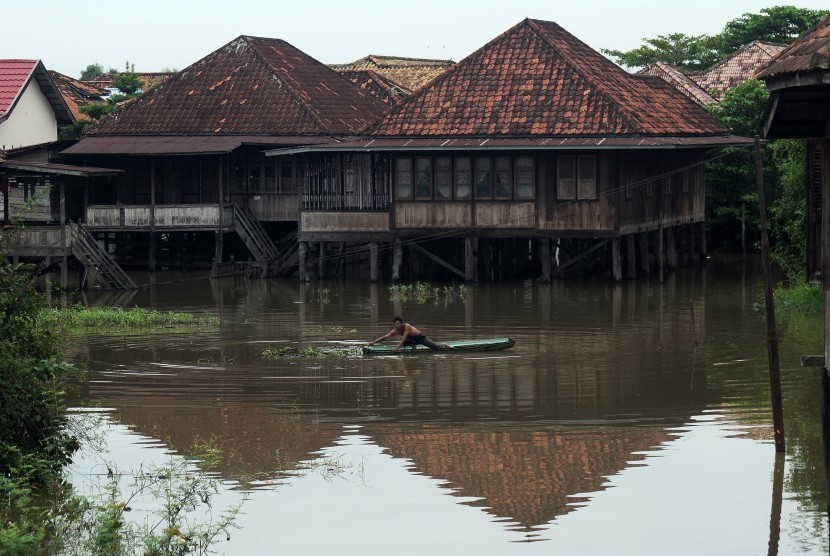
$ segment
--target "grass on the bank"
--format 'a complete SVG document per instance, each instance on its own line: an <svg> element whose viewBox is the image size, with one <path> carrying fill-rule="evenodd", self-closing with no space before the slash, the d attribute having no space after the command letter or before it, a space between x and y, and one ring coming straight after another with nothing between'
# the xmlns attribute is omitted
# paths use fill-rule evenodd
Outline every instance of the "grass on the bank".
<svg viewBox="0 0 830 556"><path fill-rule="evenodd" d="M824 295L820 284L808 283L803 282L798 284L786 287L779 287L774 292L774 299L776 311L784 314L802 313L822 313L824 310Z"/></svg>
<svg viewBox="0 0 830 556"><path fill-rule="evenodd" d="M90 332L119 332L140 330L145 331L155 329L188 328L206 326L215 326L218 322L218 318L207 314L197 315L186 312L173 312L159 311L136 307L127 309L116 307L90 307L77 306L66 309L51 308L47 317L51 322L64 327L68 331L77 333Z"/></svg>

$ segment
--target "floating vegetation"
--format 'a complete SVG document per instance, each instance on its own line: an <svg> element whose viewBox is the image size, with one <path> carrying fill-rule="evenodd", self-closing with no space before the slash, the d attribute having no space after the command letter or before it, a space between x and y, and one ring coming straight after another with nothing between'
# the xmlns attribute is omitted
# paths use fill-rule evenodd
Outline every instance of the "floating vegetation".
<svg viewBox="0 0 830 556"><path fill-rule="evenodd" d="M318 301L322 304L326 304L330 302L330 296L331 292L329 288L324 288L317 289L317 295Z"/></svg>
<svg viewBox="0 0 830 556"><path fill-rule="evenodd" d="M267 359L292 358L297 358L304 357L308 358L335 357L346 357L358 355L360 352L359 348L318 348L312 345L302 347L291 345L273 348L269 348L261 352L260 356Z"/></svg>
<svg viewBox="0 0 830 556"><path fill-rule="evenodd" d="M86 307L79 305L65 309L50 308L44 317L51 323L61 326L73 333L98 332L112 332L139 331L144 332L155 329L172 329L202 327L210 327L218 325L219 320L216 316L207 314L196 315L185 312L166 312L136 307L125 309L117 307Z"/></svg>
<svg viewBox="0 0 830 556"><path fill-rule="evenodd" d="M467 287L465 284L453 285L435 286L426 282L417 282L413 284L397 284L389 287L391 301L413 301L417 303L424 303L430 300L438 301L442 300L447 303L457 300L464 301L467 293Z"/></svg>
<svg viewBox="0 0 830 556"><path fill-rule="evenodd" d="M344 326L340 325L320 325L316 327L309 327L300 329L301 332L309 333L310 332L318 332L324 334L338 334L347 333L351 334L359 332L358 330L353 328L348 328Z"/></svg>

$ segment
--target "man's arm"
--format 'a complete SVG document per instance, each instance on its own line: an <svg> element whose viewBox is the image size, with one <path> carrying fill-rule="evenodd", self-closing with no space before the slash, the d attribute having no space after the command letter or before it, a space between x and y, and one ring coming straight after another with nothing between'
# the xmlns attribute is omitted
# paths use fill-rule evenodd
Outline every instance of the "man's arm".
<svg viewBox="0 0 830 556"><path fill-rule="evenodd" d="M404 328L404 333L403 331L402 337L398 346L392 351L396 351L400 349L404 344L409 335L410 335L411 327L409 324L406 324Z"/></svg>
<svg viewBox="0 0 830 556"><path fill-rule="evenodd" d="M394 328L391 331L384 335L374 340L368 344L370 346L382 341L383 341L393 336L396 332Z"/></svg>

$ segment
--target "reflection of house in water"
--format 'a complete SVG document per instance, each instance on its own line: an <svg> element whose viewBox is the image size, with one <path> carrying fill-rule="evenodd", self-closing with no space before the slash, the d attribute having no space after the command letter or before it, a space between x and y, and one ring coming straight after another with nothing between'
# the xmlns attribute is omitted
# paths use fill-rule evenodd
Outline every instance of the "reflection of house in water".
<svg viewBox="0 0 830 556"><path fill-rule="evenodd" d="M515 429L498 426L448 427L436 425L394 425L366 426L364 430L393 456L412 460L412 470L447 482L446 486L454 496L481 498L470 505L486 507L488 512L498 517L514 519L523 531L544 524L577 508L575 495L601 490L606 478L644 458L638 453L656 447L672 438L662 427L598 427L542 429L530 430L525 426Z"/></svg>

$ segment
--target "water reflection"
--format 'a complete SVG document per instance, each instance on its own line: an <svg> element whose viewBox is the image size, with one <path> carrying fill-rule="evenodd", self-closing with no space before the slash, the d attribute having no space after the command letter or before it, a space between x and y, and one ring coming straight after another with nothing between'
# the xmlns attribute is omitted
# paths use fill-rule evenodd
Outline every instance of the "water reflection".
<svg viewBox="0 0 830 556"><path fill-rule="evenodd" d="M407 483L395 508L436 489L486 518L475 517L474 534L497 543L490 553L512 553L504 542L544 539L572 554L576 535L606 528L624 546L639 546L642 554L678 553L679 545L659 537L639 545L608 518L638 529L639 522L615 514L622 509L652 525L698 534L715 526L709 516L689 513L690 507L727 519L743 516L727 534L735 546L768 538L768 553L824 551L826 520L814 502L823 496L820 473L807 471L818 458L815 409L809 409L811 376L795 370L799 354L812 351L795 338L782 346L786 411L794 427L786 474L772 458L763 323L751 308L757 278L716 264L708 270L675 273L663 284L484 284L473 287L464 300L391 301L382 285L358 284L190 280L138 291L129 303L153 308L212 312L221 318L217 329L135 336L88 336L72 342L72 357L91 372L79 395L88 404L114 408L114 417L134 430L183 451L194 439L215 437L224 451L223 476L244 480L279 476L348 447L363 486L384 483L389 473L431 479ZM399 313L438 340L511 335L518 340L515 349L494 354L451 354L381 358L347 357L262 359L262 350L277 345L347 346L378 336ZM466 553L481 546L464 527L469 514L457 521L435 521L438 538ZM278 512L288 528L309 529L300 516L278 509L294 496L279 488L252 501L270 515ZM396 518L395 510L376 508L359 527L363 535L384 535ZM310 496L320 504L333 506L337 491L316 486ZM455 512L427 495L422 511L439 515ZM245 517L241 537L257 539L258 517ZM611 549L593 537L581 548ZM288 478L294 489L312 479ZM773 487L788 493L769 502ZM662 484L663 492L642 488L649 483ZM275 544L290 553L293 540ZM673 517L660 516L661 507L678 513ZM332 525L315 521L318 534ZM708 471L689 470L689 460ZM717 503L731 513L712 510ZM696 541L697 549L713 548Z"/></svg>

